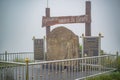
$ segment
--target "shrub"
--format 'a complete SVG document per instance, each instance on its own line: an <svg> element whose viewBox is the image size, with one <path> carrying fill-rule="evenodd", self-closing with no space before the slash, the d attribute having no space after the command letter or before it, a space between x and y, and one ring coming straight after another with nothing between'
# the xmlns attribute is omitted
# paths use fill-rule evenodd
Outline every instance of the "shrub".
<svg viewBox="0 0 120 80"><path fill-rule="evenodd" d="M116 80L120 80L120 72L114 72L109 75L113 78L112 79Z"/></svg>

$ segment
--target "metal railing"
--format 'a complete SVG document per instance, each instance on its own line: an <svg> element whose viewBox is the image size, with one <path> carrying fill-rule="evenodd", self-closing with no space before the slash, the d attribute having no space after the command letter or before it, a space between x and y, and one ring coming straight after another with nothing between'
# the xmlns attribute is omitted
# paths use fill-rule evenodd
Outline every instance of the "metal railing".
<svg viewBox="0 0 120 80"><path fill-rule="evenodd" d="M116 69L116 62L115 64L117 57L116 55L104 55L102 56L87 57L81 58L70 59L60 60L46 61L30 63L28 59L26 59L26 63L22 63L8 62L3 61L5 62L0 61L0 73L0 80L6 80L5 76L8 71L10 70L13 72L10 75L12 74L14 80L81 80L104 73L112 71ZM1 65L5 65L3 66L1 66ZM15 65L12 65L13 64Z"/></svg>
<svg viewBox="0 0 120 80"><path fill-rule="evenodd" d="M4 52L6 53L1 53L0 56L0 61L9 61L20 62L24 62L24 59L27 58L28 58L32 61L34 61L34 53L32 52L27 52L13 53L7 53L7 51Z"/></svg>
<svg viewBox="0 0 120 80"><path fill-rule="evenodd" d="M26 74L25 76L26 70L26 64L25 63L11 62L4 61L0 61L0 80L25 80Z"/></svg>

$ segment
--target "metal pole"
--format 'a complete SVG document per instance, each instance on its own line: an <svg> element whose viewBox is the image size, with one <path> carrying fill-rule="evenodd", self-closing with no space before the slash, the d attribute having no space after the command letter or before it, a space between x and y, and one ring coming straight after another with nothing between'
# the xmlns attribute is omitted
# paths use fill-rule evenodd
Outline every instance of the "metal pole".
<svg viewBox="0 0 120 80"><path fill-rule="evenodd" d="M116 63L117 71L119 66L118 64L119 60L118 62L118 50L116 53Z"/></svg>
<svg viewBox="0 0 120 80"><path fill-rule="evenodd" d="M83 33L81 39L82 37L82 56L81 54L82 58L84 57L84 35ZM82 73L83 71L83 66L84 68L83 64L83 58L82 60Z"/></svg>
<svg viewBox="0 0 120 80"><path fill-rule="evenodd" d="M98 56L101 56L101 38L103 38L102 34L100 33L99 34L99 35L98 46L99 44L98 49ZM99 67L99 71L101 71L101 57L99 57L98 60L99 60L98 63L100 66Z"/></svg>
<svg viewBox="0 0 120 80"><path fill-rule="evenodd" d="M34 58L34 62L35 60L35 37L34 35L32 39L33 41L33 47L34 51L33 49Z"/></svg>
<svg viewBox="0 0 120 80"><path fill-rule="evenodd" d="M46 56L45 51L46 53L45 48L45 44L46 40L44 35L43 47L44 45L44 51L43 49L44 53L43 51L44 55L44 62L46 60Z"/></svg>
<svg viewBox="0 0 120 80"><path fill-rule="evenodd" d="M98 44L98 56L101 56L101 33L99 33ZM101 71L101 59L100 58L102 57L99 57L98 60L98 65L100 65L99 68L100 73Z"/></svg>
<svg viewBox="0 0 120 80"><path fill-rule="evenodd" d="M25 59L26 65L26 80L29 80L29 69L28 65L29 59L27 58Z"/></svg>
<svg viewBox="0 0 120 80"><path fill-rule="evenodd" d="M5 51L5 61L7 61L7 51Z"/></svg>

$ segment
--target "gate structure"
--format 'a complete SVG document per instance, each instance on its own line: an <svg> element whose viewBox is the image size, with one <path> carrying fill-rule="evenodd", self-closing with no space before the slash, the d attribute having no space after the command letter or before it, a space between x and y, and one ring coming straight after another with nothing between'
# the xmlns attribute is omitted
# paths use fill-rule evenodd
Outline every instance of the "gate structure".
<svg viewBox="0 0 120 80"><path fill-rule="evenodd" d="M43 16L42 23L42 27L46 26L46 36L49 34L50 30L50 26L57 24L61 24L76 23L85 23L85 35L87 36L91 36L91 2L90 1L86 1L86 14L85 15L77 16L66 16L54 17L50 17L50 8L46 8L46 16Z"/></svg>
<svg viewBox="0 0 120 80"><path fill-rule="evenodd" d="M85 36L91 36L91 2L90 1L86 1L86 8L85 11L86 9L85 13L86 11L85 15L75 16L64 16L54 17L50 17L50 8L46 8L46 16L43 16L42 21L42 27L46 27L46 37L47 37L46 41L47 45L46 43L47 51L47 55L50 55L48 54L52 55L50 54L50 50L54 50L49 46L52 46L48 44L51 44L50 40L48 42L48 37L50 39L50 37L49 37L51 33L52 32L54 31L50 31L50 27L57 24L62 24L77 23L85 23ZM61 53L60 53L62 49L64 47L59 47L61 48L58 48L52 52L53 54L56 54L54 53L53 52L57 52L55 51L60 52L58 54L63 54L62 53ZM71 48L70 49L70 50L67 50L71 53L75 55L76 53L75 52L75 54L71 51ZM77 54L78 52L79 54L79 50L78 49L76 50L75 47L73 51L75 51L75 50L78 51ZM55 47L58 47L62 45L62 43L57 46ZM66 57L64 56L67 54L65 53L63 53L64 54L65 54L65 55L62 55L62 56ZM77 47L79 48L79 42ZM66 34L66 32L62 32L64 31L61 32ZM52 58L49 60L54 60ZM50 56L46 56L49 58ZM71 44L74 42L69 43ZM59 37L61 35L60 33ZM66 45L68 44L66 43L65 43ZM71 58L73 58L72 56ZM52 40L52 37L51 38ZM57 41L58 43L58 40Z"/></svg>

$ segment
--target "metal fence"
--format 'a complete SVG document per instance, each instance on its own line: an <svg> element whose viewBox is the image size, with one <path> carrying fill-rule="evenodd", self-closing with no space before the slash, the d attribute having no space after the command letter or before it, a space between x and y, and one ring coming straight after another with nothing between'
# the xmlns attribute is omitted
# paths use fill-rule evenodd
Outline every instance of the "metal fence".
<svg viewBox="0 0 120 80"><path fill-rule="evenodd" d="M26 73L26 66L25 68L26 64L25 63L11 62L4 61L0 61L0 80L27 80L25 79L26 75L25 76Z"/></svg>
<svg viewBox="0 0 120 80"><path fill-rule="evenodd" d="M9 80L82 80L87 78L93 76L108 72L112 71L116 69L116 63L117 56L115 55L104 55L102 56L86 57L82 58L68 59L62 60L46 61L30 63L26 59L26 63L4 62L0 61L0 80L7 80L7 77L12 76L12 79L9 78ZM11 72L11 73L8 72L12 71ZM3 65L5 66L2 66Z"/></svg>
<svg viewBox="0 0 120 80"><path fill-rule="evenodd" d="M23 62L25 58L28 58L32 61L34 61L34 53L32 52L26 52L14 53L10 53L4 52L6 53L1 53L0 56L0 61L10 61L19 62Z"/></svg>

